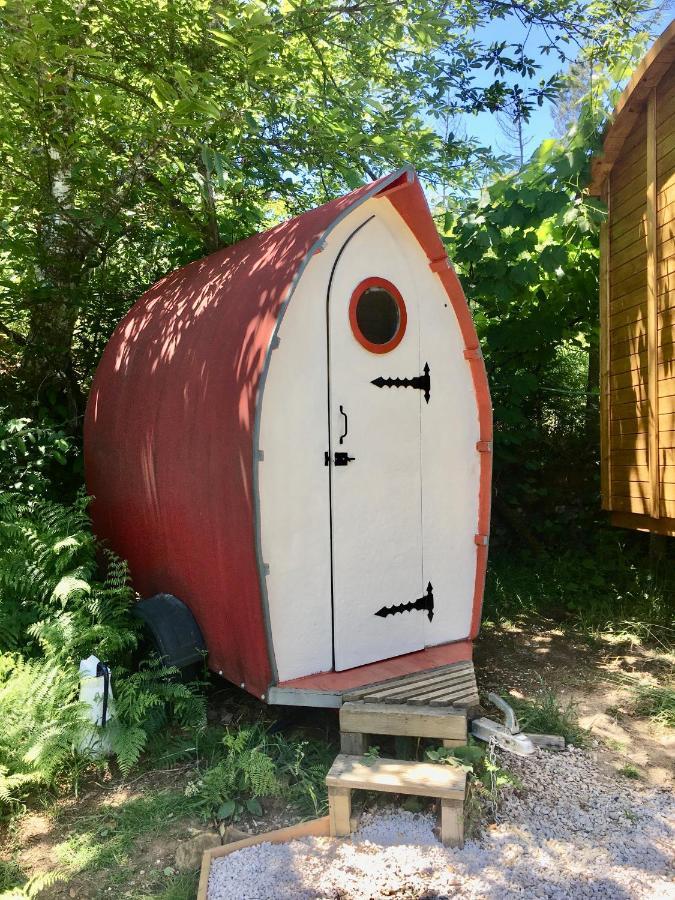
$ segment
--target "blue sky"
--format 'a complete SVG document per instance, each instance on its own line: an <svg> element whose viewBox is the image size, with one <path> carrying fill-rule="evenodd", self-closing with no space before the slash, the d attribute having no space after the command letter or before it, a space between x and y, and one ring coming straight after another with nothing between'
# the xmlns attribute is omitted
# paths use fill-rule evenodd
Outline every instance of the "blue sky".
<svg viewBox="0 0 675 900"><path fill-rule="evenodd" d="M495 152L513 152L513 147L509 148L508 138L504 136L498 127L493 114L483 113L476 116L465 116L457 130L465 130L468 136L475 136L483 145L492 147ZM534 151L541 141L555 135L555 128L551 113L551 104L545 102L542 108L536 107L526 128L526 136L530 141L525 152L526 157ZM503 20L497 20L479 32L479 37L486 43L505 41L509 43L519 43L525 38L525 30L514 18ZM544 55L540 53L539 48L546 40L542 32L533 29L529 35L526 46L526 53L542 66L534 82L547 78L561 69L561 64L554 54ZM657 34L665 29L675 14L675 0L668 0L664 7L663 17L656 29Z"/></svg>

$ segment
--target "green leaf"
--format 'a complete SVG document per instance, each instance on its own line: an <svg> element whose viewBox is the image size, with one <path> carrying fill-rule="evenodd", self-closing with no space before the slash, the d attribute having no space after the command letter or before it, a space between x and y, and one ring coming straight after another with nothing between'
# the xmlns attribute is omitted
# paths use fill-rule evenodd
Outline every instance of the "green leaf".
<svg viewBox="0 0 675 900"><path fill-rule="evenodd" d="M264 813L261 804L257 798L250 798L246 800L246 807L249 813L253 815L260 816Z"/></svg>
<svg viewBox="0 0 675 900"><path fill-rule="evenodd" d="M216 814L217 818L223 820L227 819L233 816L236 810L236 804L234 800L225 800L219 807Z"/></svg>

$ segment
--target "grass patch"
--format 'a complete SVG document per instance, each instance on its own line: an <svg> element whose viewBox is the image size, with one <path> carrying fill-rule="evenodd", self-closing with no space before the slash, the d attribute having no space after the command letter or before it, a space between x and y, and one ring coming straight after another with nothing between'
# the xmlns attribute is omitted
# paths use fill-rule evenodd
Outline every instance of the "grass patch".
<svg viewBox="0 0 675 900"><path fill-rule="evenodd" d="M489 564L482 621L499 625L541 615L549 616L591 639L603 631L623 636L628 640L656 645L667 651L675 646L675 631L672 620L672 610L675 599L675 566L665 564L658 572L651 571L643 552L618 540L614 534L598 531L594 546L582 550L538 555L493 553Z"/></svg>
<svg viewBox="0 0 675 900"><path fill-rule="evenodd" d="M521 730L529 733L559 735L564 737L566 742L578 746L582 746L586 743L588 736L587 731L579 726L576 705L570 701L563 706L554 691L544 687L540 694L530 699L517 698L509 694L504 695L504 699L512 706L516 714Z"/></svg>
<svg viewBox="0 0 675 900"><path fill-rule="evenodd" d="M22 886L27 880L25 875L18 863L14 860L4 861L0 860L0 894Z"/></svg>
<svg viewBox="0 0 675 900"><path fill-rule="evenodd" d="M634 688L636 714L647 717L654 723L662 727L675 728L675 681L671 678L665 685L639 685Z"/></svg>
<svg viewBox="0 0 675 900"><path fill-rule="evenodd" d="M641 773L634 765L628 764L617 770L619 774L627 778L632 779L641 779Z"/></svg>

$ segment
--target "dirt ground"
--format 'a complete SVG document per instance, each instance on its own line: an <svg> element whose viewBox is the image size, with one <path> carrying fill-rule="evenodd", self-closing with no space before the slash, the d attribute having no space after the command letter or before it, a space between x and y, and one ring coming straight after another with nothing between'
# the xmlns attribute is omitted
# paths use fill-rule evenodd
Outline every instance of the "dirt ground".
<svg viewBox="0 0 675 900"><path fill-rule="evenodd" d="M675 655L657 647L647 648L625 636L601 635L590 638L570 634L551 622L543 622L536 626L531 624L484 628L476 644L474 660L480 691L512 692L516 697L531 697L544 687L553 689L563 703L574 702L580 725L612 752L609 756L617 770L629 765L635 766L643 778L654 784L675 788L675 730L656 726L647 718L635 715L631 684L656 684L675 669Z"/></svg>
<svg viewBox="0 0 675 900"><path fill-rule="evenodd" d="M174 860L177 844L210 826L181 811L178 800L193 771L192 765L153 771L125 782L115 779L83 785L78 801L72 797L54 802L45 797L42 809L35 806L0 834L0 861L16 865L29 878L46 879L45 887L36 894L45 900L113 898L188 900L196 895L196 873L179 873ZM674 655L609 635L590 638L571 636L550 621L537 624L485 627L476 645L475 663L480 691L510 692L517 697L531 698L545 687L555 691L563 703L575 702L581 726L591 731L592 739L612 751L601 756L618 771L630 764L646 782L672 787L675 783L675 731L656 727L649 719L636 715L626 677L649 684L673 671ZM212 722L229 721L237 695L228 689L215 696L208 715ZM309 711L304 722L337 740L337 715L331 711ZM284 824L284 810L266 809L264 817L241 826L258 833ZM58 870L65 876L50 886L50 874Z"/></svg>

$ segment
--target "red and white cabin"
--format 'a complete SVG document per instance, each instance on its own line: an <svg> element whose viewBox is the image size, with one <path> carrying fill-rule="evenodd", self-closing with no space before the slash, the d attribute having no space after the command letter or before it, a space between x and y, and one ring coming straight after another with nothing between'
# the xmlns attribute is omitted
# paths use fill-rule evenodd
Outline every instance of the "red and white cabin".
<svg viewBox="0 0 675 900"><path fill-rule="evenodd" d="M163 278L136 303L114 332L93 381L85 422L85 463L95 529L129 563L135 587L143 597L166 591L181 599L194 614L208 647L210 668L267 702L336 706L347 689L472 658L472 640L478 632L486 565L490 502L492 419L485 369L467 303L438 234L416 174L407 167L292 220L193 263Z"/></svg>

